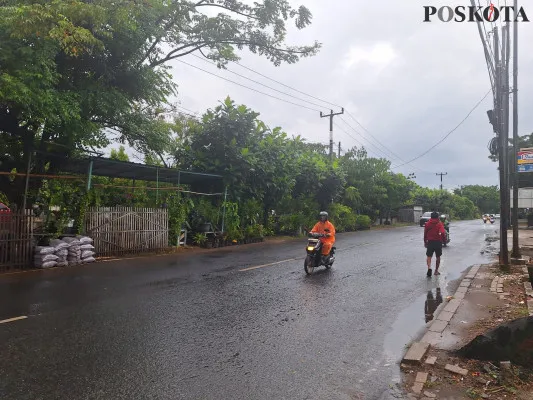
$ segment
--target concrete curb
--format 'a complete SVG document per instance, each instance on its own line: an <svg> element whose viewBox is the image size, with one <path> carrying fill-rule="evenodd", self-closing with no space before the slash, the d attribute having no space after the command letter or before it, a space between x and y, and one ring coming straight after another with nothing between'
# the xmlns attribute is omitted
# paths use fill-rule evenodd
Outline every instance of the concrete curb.
<svg viewBox="0 0 533 400"><path fill-rule="evenodd" d="M482 265L473 265L464 277L452 298L434 319L427 329L427 331L419 342L414 342L410 347L402 360L402 363L413 363L420 364L425 355L429 349L429 347L439 341L439 336L446 328L461 304L473 280L478 273Z"/></svg>

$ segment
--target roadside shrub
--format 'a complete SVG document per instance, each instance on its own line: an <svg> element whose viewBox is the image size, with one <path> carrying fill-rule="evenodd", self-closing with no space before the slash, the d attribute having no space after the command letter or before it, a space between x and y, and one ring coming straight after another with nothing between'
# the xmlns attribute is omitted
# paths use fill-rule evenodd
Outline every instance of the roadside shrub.
<svg viewBox="0 0 533 400"><path fill-rule="evenodd" d="M365 215L358 215L356 218L356 224L357 230L365 230L370 229L372 222L369 216Z"/></svg>
<svg viewBox="0 0 533 400"><path fill-rule="evenodd" d="M353 231L356 227L356 216L352 209L345 205L337 203L333 203L329 208L329 219L334 225L337 232Z"/></svg>

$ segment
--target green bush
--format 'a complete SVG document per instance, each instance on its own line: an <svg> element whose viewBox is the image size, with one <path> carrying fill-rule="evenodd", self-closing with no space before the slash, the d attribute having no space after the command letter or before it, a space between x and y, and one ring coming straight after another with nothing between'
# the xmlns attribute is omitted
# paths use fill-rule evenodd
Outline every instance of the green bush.
<svg viewBox="0 0 533 400"><path fill-rule="evenodd" d="M358 215L356 218L356 224L357 230L363 230L370 229L372 222L369 216L365 215Z"/></svg>
<svg viewBox="0 0 533 400"><path fill-rule="evenodd" d="M335 227L336 232L340 232L353 231L356 227L357 219L356 215L351 208L342 204L337 203L333 203L329 208L329 218Z"/></svg>

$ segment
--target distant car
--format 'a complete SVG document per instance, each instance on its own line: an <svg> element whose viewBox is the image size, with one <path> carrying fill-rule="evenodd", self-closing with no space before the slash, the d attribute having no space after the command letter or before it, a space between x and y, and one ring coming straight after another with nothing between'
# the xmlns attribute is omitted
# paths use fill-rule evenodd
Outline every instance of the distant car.
<svg viewBox="0 0 533 400"><path fill-rule="evenodd" d="M497 219L501 218L500 217L500 214L496 214L493 216Z"/></svg>
<svg viewBox="0 0 533 400"><path fill-rule="evenodd" d="M419 224L420 222L420 227L424 227L426 222L428 222L431 218L431 216L432 212L425 212L420 219Z"/></svg>

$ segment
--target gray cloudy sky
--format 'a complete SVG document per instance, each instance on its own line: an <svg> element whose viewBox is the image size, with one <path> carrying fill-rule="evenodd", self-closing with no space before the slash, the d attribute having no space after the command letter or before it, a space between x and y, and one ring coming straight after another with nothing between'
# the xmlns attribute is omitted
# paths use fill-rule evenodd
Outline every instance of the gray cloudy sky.
<svg viewBox="0 0 533 400"><path fill-rule="evenodd" d="M303 31L291 30L287 38L289 44L310 44L316 39L324 45L319 54L293 65L274 66L265 59L246 51L242 51L242 64L286 84L317 97L345 107L374 137L387 146L387 151L347 115L341 117L359 132L355 132L336 116L335 122L353 137L334 126L334 142L342 141L343 150L363 143L371 156L383 156L384 151L395 165L403 163L389 155L391 150L404 161L408 161L427 150L457 125L490 89L490 82L476 23L423 22L423 5L469 5L470 1L418 0L403 2L388 0L375 1L363 0L305 0L305 4L313 14L313 24ZM290 134L299 134L309 140L329 143L329 122L316 112L288 104L235 85L176 61L172 63L174 76L180 91L178 98L182 106L198 112L214 107L228 95L238 103L242 103L261 113L260 118L272 127L280 126ZM491 93L484 101L461 126L436 148L412 164L394 170L406 174L416 173L416 182L424 186L437 187L440 181L435 172L448 172L443 184L448 189L463 184L498 185L497 165L488 159L487 145L493 133L485 111L493 107ZM533 23L519 23L519 135L533 132L533 115L527 111L532 107L533 77L526 72L533 70L533 57L526 43L533 42ZM183 60L248 86L313 108L317 107L280 94L210 65L192 56L185 56ZM243 69L238 65L230 63L228 69L312 102L318 102ZM525 8L529 18L533 21L533 5L526 1ZM324 104L323 112L328 112L331 106ZM303 1L290 1L295 7Z"/></svg>

